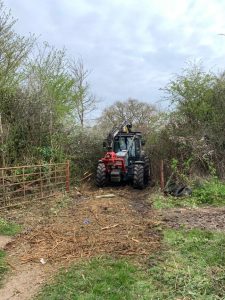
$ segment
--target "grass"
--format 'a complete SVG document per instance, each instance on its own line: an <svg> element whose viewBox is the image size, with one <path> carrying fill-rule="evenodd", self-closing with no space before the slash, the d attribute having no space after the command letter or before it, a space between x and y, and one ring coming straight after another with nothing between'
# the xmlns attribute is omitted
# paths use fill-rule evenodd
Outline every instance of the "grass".
<svg viewBox="0 0 225 300"><path fill-rule="evenodd" d="M63 299L67 300L72 299L86 300L97 299L101 300L140 299L148 299L148 295L150 288L148 283L144 277L144 272L134 265L125 260L116 260L108 258L92 259L90 262L77 264L68 270L61 273L56 277L55 283L45 287L41 294L36 299L60 300Z"/></svg>
<svg viewBox="0 0 225 300"><path fill-rule="evenodd" d="M168 249L163 255L163 260L150 270L150 275L157 291L152 299L185 299L208 300L225 299L225 254L224 250L225 246L225 235L222 233L214 233L196 229L187 231L183 230L176 231L174 230L167 230L165 233L165 239ZM158 258L162 260L162 256Z"/></svg>
<svg viewBox="0 0 225 300"><path fill-rule="evenodd" d="M190 196L186 197L176 197L160 195L156 194L153 201L153 208L156 209L163 209L179 207L187 207L192 208L197 207L200 205L198 201L196 201L196 199Z"/></svg>
<svg viewBox="0 0 225 300"><path fill-rule="evenodd" d="M6 255L4 251L2 250L0 250L0 286L5 274L8 270L8 269L5 259L5 255Z"/></svg>
<svg viewBox="0 0 225 300"><path fill-rule="evenodd" d="M151 256L145 266L137 265L127 260L117 260L110 258L97 258L90 261L77 264L68 269L63 271L57 276L52 284L45 286L41 293L37 297L38 300L42 300L46 299L51 300L92 300L96 299L101 300L118 300L122 299L127 300L137 299L146 300L162 300L166 299L170 300L179 299L208 300L225 299L225 235L222 233L214 233L206 231L194 229L189 231L183 230L171 230L165 230L164 241L164 251Z"/></svg>
<svg viewBox="0 0 225 300"><path fill-rule="evenodd" d="M170 196L156 195L154 199L153 206L155 209L159 209L179 207L188 207L192 208L202 206L209 205L218 207L219 206L225 206L225 184L217 179L213 179L215 180L206 181L202 184L194 185L192 191L192 195L184 197L174 197Z"/></svg>
<svg viewBox="0 0 225 300"><path fill-rule="evenodd" d="M200 204L209 204L215 206L221 206L225 205L225 184L222 182L216 179L210 181L206 181L202 184L198 186L196 186L193 190L193 198Z"/></svg>
<svg viewBox="0 0 225 300"><path fill-rule="evenodd" d="M11 236L15 235L21 231L21 226L17 224L9 222L2 218L0 218L0 235L6 235Z"/></svg>

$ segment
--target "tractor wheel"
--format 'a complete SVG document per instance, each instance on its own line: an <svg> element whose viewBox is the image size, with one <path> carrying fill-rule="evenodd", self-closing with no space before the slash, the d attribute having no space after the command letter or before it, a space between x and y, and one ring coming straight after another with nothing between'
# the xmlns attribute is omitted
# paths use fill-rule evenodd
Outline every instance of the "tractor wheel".
<svg viewBox="0 0 225 300"><path fill-rule="evenodd" d="M141 164L135 164L134 166L133 183L133 187L135 188L142 189L144 186L144 166Z"/></svg>
<svg viewBox="0 0 225 300"><path fill-rule="evenodd" d="M147 185L148 185L151 180L151 170L149 158L145 157L144 162L144 184Z"/></svg>
<svg viewBox="0 0 225 300"><path fill-rule="evenodd" d="M96 179L96 184L98 187L102 187L106 185L106 168L104 163L99 163L97 168Z"/></svg>

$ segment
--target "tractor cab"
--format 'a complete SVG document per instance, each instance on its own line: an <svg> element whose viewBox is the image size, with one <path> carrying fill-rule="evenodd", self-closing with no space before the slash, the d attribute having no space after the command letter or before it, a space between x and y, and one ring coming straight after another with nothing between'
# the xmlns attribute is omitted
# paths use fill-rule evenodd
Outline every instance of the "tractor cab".
<svg viewBox="0 0 225 300"><path fill-rule="evenodd" d="M106 140L102 145L107 146L108 150L104 158L100 159L98 165L96 178L96 182L98 186L104 186L108 182L112 182L131 181L135 187L142 188L146 185L149 180L150 169L149 166L149 161L142 150L143 141L142 136L140 132L132 132L131 129L133 127L125 122L120 126L113 129L109 134Z"/></svg>
<svg viewBox="0 0 225 300"><path fill-rule="evenodd" d="M140 151L140 141L137 139L132 135L131 135L125 134L127 135L119 135L114 138L113 148L113 152L118 153L125 150L129 152L128 153L129 157L133 157L137 156L139 151Z"/></svg>

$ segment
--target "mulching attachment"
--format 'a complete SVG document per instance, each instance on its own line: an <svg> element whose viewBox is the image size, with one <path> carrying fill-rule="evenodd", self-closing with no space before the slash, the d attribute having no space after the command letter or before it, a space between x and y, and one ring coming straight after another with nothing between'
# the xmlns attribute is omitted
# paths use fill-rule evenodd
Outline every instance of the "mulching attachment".
<svg viewBox="0 0 225 300"><path fill-rule="evenodd" d="M91 257L98 255L133 256L139 258L147 256L158 248L160 244L160 234L157 228L158 224L155 220L151 211L147 214L141 216L133 207L129 201L123 198L101 199L94 199L93 197L88 199L74 202L72 206L61 211L59 216L49 219L49 223L43 225L39 225L34 229L27 233L21 234L12 245L15 248L23 249L23 253L19 255L24 262L33 261L39 262L42 257L46 261L61 261L62 259L69 260L76 258Z"/></svg>

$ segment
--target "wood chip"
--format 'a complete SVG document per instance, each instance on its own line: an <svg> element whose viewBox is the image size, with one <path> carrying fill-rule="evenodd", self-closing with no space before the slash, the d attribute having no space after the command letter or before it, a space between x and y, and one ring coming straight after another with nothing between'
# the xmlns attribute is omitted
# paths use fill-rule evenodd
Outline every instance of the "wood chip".
<svg viewBox="0 0 225 300"><path fill-rule="evenodd" d="M136 239L133 238L133 237L131 238L134 242L139 243L140 243L140 241Z"/></svg>
<svg viewBox="0 0 225 300"><path fill-rule="evenodd" d="M108 226L101 228L101 230L105 230L117 227L118 226L120 225L118 224L114 224L116 225Z"/></svg>
<svg viewBox="0 0 225 300"><path fill-rule="evenodd" d="M107 194L103 195L99 195L95 197L98 199L105 198L111 198L115 197L115 194Z"/></svg>

